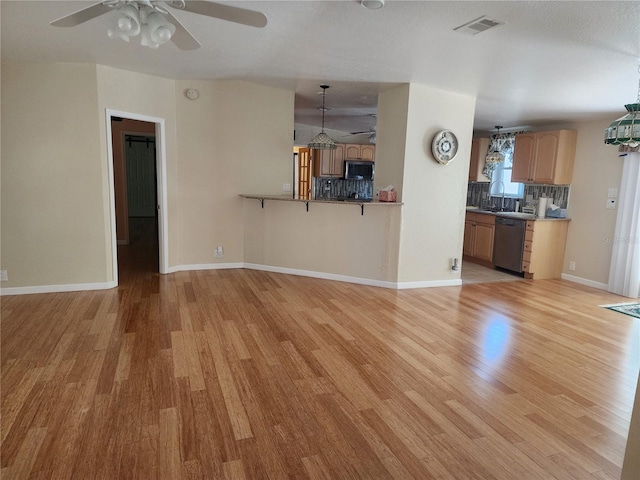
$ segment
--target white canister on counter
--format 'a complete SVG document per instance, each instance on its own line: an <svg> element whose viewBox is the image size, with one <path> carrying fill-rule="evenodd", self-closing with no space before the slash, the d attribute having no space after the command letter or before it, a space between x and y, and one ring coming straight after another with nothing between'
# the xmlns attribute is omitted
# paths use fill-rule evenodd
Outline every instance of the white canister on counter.
<svg viewBox="0 0 640 480"><path fill-rule="evenodd" d="M546 214L547 202L547 197L539 197L538 202L537 218L545 218Z"/></svg>

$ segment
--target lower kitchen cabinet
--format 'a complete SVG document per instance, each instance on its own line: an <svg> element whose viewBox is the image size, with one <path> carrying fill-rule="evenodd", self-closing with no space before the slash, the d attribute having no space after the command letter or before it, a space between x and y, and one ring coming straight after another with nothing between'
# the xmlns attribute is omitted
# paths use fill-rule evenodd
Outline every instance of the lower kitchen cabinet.
<svg viewBox="0 0 640 480"><path fill-rule="evenodd" d="M472 213L467 213L465 223L463 249L463 255L468 259L480 261L477 263L490 264L493 256L493 243L495 228L495 217L492 215Z"/></svg>
<svg viewBox="0 0 640 480"><path fill-rule="evenodd" d="M527 221L523 257L523 270L526 278L535 279L541 279L560 278L563 270L564 256L569 220L542 221L531 220Z"/></svg>

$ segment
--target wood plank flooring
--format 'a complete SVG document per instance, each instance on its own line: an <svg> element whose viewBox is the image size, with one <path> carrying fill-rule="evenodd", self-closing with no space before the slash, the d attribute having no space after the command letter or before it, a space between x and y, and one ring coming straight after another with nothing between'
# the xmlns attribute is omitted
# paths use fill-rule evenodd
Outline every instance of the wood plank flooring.
<svg viewBox="0 0 640 480"><path fill-rule="evenodd" d="M2 297L2 378L1 473L3 479L412 479L619 479L639 365L640 321L596 306L619 301L620 297L567 282L546 280L399 291L246 270L199 271L161 276L136 268L122 276L118 290Z"/></svg>

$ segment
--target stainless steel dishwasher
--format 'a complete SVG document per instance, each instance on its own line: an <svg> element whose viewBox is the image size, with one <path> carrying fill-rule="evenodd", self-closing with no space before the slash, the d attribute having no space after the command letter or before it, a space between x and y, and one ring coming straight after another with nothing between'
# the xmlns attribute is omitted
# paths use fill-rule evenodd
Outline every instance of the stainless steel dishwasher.
<svg viewBox="0 0 640 480"><path fill-rule="evenodd" d="M516 272L522 272L522 264L524 245L526 226L526 221L518 219L499 217L498 215L495 222L495 227L493 257L493 265Z"/></svg>

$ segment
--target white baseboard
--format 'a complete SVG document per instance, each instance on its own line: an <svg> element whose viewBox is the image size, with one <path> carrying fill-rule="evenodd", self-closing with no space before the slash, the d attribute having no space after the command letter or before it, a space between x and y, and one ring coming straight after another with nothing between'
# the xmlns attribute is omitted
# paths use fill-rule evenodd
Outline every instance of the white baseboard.
<svg viewBox="0 0 640 480"><path fill-rule="evenodd" d="M293 275L371 286L392 289L406 289L427 288L449 286L460 286L462 283L461 279L408 282L392 282L321 272L311 271L266 265L239 262L237 263L202 264L177 265L168 268L167 274L185 271L231 269L244 268L254 270ZM93 283L37 286L0 288L0 296L45 293L52 293L108 289L117 287L116 282L106 282L102 283Z"/></svg>
<svg viewBox="0 0 640 480"><path fill-rule="evenodd" d="M102 282L100 283L65 284L59 285L29 286L27 287L10 287L0 288L0 296L13 295L38 294L43 293L53 293L96 290L102 290L114 288L117 286L116 282Z"/></svg>
<svg viewBox="0 0 640 480"><path fill-rule="evenodd" d="M428 288L439 287L458 286L462 285L462 279L453 279L451 280L440 280L426 281L404 282L398 282L396 288L399 289L405 289Z"/></svg>
<svg viewBox="0 0 640 480"><path fill-rule="evenodd" d="M227 269L234 269L243 268L244 264L241 262L237 263L227 263L205 264L195 264L179 265L173 266L168 268L166 273L172 273L184 271L208 270Z"/></svg>
<svg viewBox="0 0 640 480"><path fill-rule="evenodd" d="M584 285L603 290L608 290L608 284L599 282L563 273L561 275L561 279Z"/></svg>
<svg viewBox="0 0 640 480"><path fill-rule="evenodd" d="M336 274L288 268L258 264L245 263L244 268L255 270L309 277L357 284L387 288L396 288L396 282L390 282L370 279L358 277L354 277Z"/></svg>

